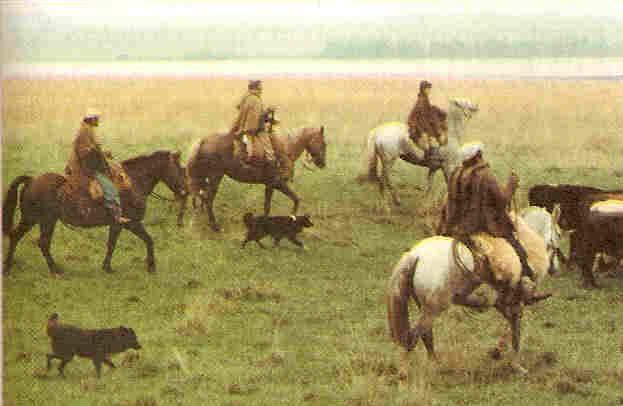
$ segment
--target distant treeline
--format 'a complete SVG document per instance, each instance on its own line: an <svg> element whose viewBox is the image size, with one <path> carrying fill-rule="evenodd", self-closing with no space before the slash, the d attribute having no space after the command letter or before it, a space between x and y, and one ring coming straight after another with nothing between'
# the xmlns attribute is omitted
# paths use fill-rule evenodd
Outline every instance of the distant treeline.
<svg viewBox="0 0 623 406"><path fill-rule="evenodd" d="M170 25L157 27L144 25L140 28L130 29L107 25L98 26L78 24L72 21L44 16L9 18L5 15L2 22L3 58L10 61L115 60L188 60L258 58L456 58L596 57L610 57L623 56L623 18L590 18L545 16L536 18L491 16L449 17L414 16L394 17L383 21L312 24L299 23L259 24L246 24L208 23L204 26L186 26L174 20Z"/></svg>

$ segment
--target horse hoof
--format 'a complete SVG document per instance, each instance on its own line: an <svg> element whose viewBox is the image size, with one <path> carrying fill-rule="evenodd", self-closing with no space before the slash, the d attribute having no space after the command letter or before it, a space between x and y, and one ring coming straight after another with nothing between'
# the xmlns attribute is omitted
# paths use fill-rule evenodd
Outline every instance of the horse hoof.
<svg viewBox="0 0 623 406"><path fill-rule="evenodd" d="M219 232L221 231L221 227L218 225L215 224L211 225L212 230L215 232Z"/></svg>
<svg viewBox="0 0 623 406"><path fill-rule="evenodd" d="M147 265L147 272L150 273L155 273L156 271L156 267L155 263L152 263Z"/></svg>
<svg viewBox="0 0 623 406"><path fill-rule="evenodd" d="M581 286L582 286L583 289L590 290L594 289L598 289L601 287L594 281L584 281Z"/></svg>
<svg viewBox="0 0 623 406"><path fill-rule="evenodd" d="M54 271L56 272L51 272L50 276L55 279L64 279L65 276L63 272L62 272Z"/></svg>
<svg viewBox="0 0 623 406"><path fill-rule="evenodd" d="M111 267L104 267L102 268L106 273L111 274L115 272Z"/></svg>

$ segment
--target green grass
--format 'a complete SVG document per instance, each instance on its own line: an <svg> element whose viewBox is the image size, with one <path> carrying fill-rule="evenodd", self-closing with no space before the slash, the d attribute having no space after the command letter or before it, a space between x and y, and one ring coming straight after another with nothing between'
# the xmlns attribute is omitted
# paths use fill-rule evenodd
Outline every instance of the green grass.
<svg viewBox="0 0 623 406"><path fill-rule="evenodd" d="M444 188L439 174L432 200L414 186L425 183L425 171L399 162L393 176L402 198L401 208L390 208L371 185L357 185L361 139L346 139L349 134L364 134L370 122L350 118L341 128L333 116L326 116L332 130L327 169L309 172L297 166L294 188L303 197L302 212L311 213L315 226L301 235L308 249L302 251L285 241L280 248L263 250L252 243L243 251L239 247L243 237L242 213L262 208L263 188L225 180L216 202L216 213L225 231L213 234L203 213L189 213L184 228L175 227L175 207L150 198L145 224L155 241L157 273L146 274L143 243L124 231L113 258L113 276L100 270L107 239L106 229L71 229L58 224L51 251L66 274L66 279L51 279L37 245L38 230L27 235L19 246L11 276L3 278L3 400L6 405L173 405L177 404L272 405L282 404L435 405L464 404L548 405L557 404L614 405L623 403L623 341L620 330L623 279L600 279L604 287L596 292L578 289L579 275L569 272L545 282L555 297L526 311L523 325L522 360L531 373L524 377L512 374L506 362L490 360L486 354L506 327L495 311L471 317L455 307L439 318L435 326L436 347L442 360L437 367L428 362L423 348L417 347L412 358L412 387L399 388L397 348L389 341L385 318L384 287L392 266L415 241L429 235ZM63 321L89 328L132 326L144 348L137 355L132 351L112 357L119 368L111 373L105 365L101 379L97 381L91 361L77 358L67 366L65 381L54 372L42 378L49 343L44 327L48 314L58 312ZM615 188L621 179L612 175L615 152L603 150L595 164L549 158L547 153L506 139L488 149L494 171L505 176L510 162L522 179L519 202L524 204L528 186L543 182L577 182ZM30 122L8 115L3 146L3 186L20 174L62 170L74 129L70 121ZM136 130L143 138L117 138L111 147L121 159L160 148L185 148L203 131L191 121L173 121L169 116L150 115L151 120L137 121L127 118L108 125L122 135ZM281 195L275 195L273 214L288 213L291 204ZM171 195L164 186L157 187L160 194Z"/></svg>

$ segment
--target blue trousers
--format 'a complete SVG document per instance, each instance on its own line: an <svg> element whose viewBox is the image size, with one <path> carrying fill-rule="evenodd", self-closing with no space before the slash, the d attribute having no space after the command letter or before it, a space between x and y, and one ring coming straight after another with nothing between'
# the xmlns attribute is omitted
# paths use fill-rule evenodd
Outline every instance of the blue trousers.
<svg viewBox="0 0 623 406"><path fill-rule="evenodd" d="M102 188L106 207L111 207L115 205L119 207L121 203L119 193L117 189L111 180L104 174L96 171L95 177L98 182Z"/></svg>

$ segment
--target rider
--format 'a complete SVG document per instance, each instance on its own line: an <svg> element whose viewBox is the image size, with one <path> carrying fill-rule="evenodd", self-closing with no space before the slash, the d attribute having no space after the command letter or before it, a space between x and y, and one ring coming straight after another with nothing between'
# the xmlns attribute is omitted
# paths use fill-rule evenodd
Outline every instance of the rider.
<svg viewBox="0 0 623 406"><path fill-rule="evenodd" d="M260 120L264 110L261 98L263 88L261 80L250 80L248 86L248 92L243 97L237 107L239 111L238 115L231 129L231 133L235 135L242 148L243 159L248 163L254 163L260 160L256 151L255 144L261 125Z"/></svg>
<svg viewBox="0 0 623 406"><path fill-rule="evenodd" d="M292 165L289 158L281 145L278 141L274 140L273 135L263 131L264 125L261 121L265 113L270 109L274 112L274 108L264 109L261 97L263 88L261 80L250 80L248 86L248 92L237 106L239 113L230 131L235 136L237 144L241 146L243 160L249 164L261 164L266 163L276 166L278 160L280 176L285 179L290 176L291 169Z"/></svg>
<svg viewBox="0 0 623 406"><path fill-rule="evenodd" d="M435 153L436 147L432 145L431 139L434 138L439 146L447 144L447 135L446 112L440 108L430 103L429 94L432 87L431 83L427 81L421 81L419 87L419 91L417 100L409 115L408 120L409 134L411 138L425 153L425 160Z"/></svg>
<svg viewBox="0 0 623 406"><path fill-rule="evenodd" d="M525 301L529 303L537 301L550 296L534 292L534 284L529 281L534 281L536 276L527 261L527 253L515 235L515 227L507 211L507 207L519 184L519 178L515 173L511 173L505 188L501 188L483 157L483 144L479 142L465 144L461 149L461 156L463 164L454 171L448 184L448 195L446 204L443 210L439 227L440 234L450 236L464 242L469 242L469 237L475 233L484 232L496 237L503 238L512 246L519 258L521 265L521 283Z"/></svg>
<svg viewBox="0 0 623 406"><path fill-rule="evenodd" d="M105 207L109 210L114 221L119 224L124 224L130 222L130 219L122 216L121 204L118 190L110 179L111 175L110 167L107 159L112 157L110 151L103 151L101 147L101 140L96 135L95 129L99 126L100 113L90 108L82 120L80 128L76 134L68 163L65 170L66 174L75 179L81 184L95 178L102 188Z"/></svg>

